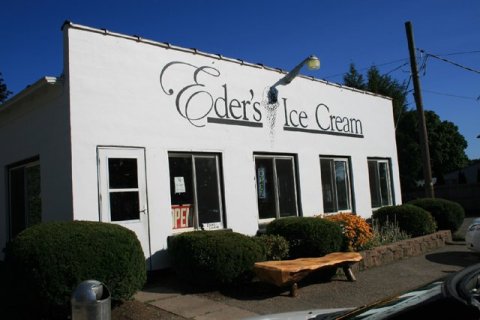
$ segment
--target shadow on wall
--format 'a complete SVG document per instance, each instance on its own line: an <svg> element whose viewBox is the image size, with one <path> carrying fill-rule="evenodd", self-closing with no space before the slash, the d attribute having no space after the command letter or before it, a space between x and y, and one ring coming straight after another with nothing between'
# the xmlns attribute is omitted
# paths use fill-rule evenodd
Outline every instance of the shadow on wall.
<svg viewBox="0 0 480 320"><path fill-rule="evenodd" d="M146 259L146 267L149 272L161 269L165 269L170 267L170 260L167 249L156 251L150 258Z"/></svg>

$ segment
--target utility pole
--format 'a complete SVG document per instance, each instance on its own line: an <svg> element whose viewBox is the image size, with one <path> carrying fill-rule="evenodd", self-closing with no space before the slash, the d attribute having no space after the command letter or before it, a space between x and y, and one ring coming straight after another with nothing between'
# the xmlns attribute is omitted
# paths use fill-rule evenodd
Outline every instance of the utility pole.
<svg viewBox="0 0 480 320"><path fill-rule="evenodd" d="M428 141L425 119L422 100L420 83L418 75L417 65L415 53L415 49L413 33L413 28L411 22L407 21L405 24L408 42L410 58L410 62L414 87L414 95L418 116L418 126L421 150L422 150L423 169L425 184L425 196L428 198L434 198L434 190L433 186Z"/></svg>

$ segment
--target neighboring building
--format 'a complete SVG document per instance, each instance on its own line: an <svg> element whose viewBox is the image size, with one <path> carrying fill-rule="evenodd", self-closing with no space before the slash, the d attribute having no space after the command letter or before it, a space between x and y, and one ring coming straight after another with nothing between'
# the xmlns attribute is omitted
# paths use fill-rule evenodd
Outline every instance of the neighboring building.
<svg viewBox="0 0 480 320"><path fill-rule="evenodd" d="M0 108L0 174L5 183L0 185L0 249L21 230L40 221L65 220L90 220L116 223L135 231L143 247L149 268L157 269L169 265L166 257L167 237L181 232L198 229L228 229L252 236L272 219L290 216L312 216L324 213L352 212L369 218L373 208L401 203L399 176L391 99L307 77L297 77L290 85L279 87L278 104L268 103L267 92L285 73L279 70L224 57L74 24L67 22L64 26L64 75L58 78L46 77L16 95Z"/></svg>
<svg viewBox="0 0 480 320"><path fill-rule="evenodd" d="M449 173L444 175L445 186L446 185L469 184L480 184L480 162L476 162L466 167Z"/></svg>

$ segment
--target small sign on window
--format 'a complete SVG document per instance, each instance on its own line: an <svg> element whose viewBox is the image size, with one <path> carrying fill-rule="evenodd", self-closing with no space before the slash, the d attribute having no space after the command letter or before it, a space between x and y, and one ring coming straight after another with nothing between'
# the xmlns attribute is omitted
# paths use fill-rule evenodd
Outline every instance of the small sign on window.
<svg viewBox="0 0 480 320"><path fill-rule="evenodd" d="M191 209L191 205L189 204L185 204L181 205L173 205L171 206L173 222L173 229L175 229L188 228L192 226L191 223L191 214L190 216Z"/></svg>
<svg viewBox="0 0 480 320"><path fill-rule="evenodd" d="M176 193L185 193L186 191L185 183L184 178L185 177L174 177L175 194Z"/></svg>
<svg viewBox="0 0 480 320"><path fill-rule="evenodd" d="M204 230L212 230L221 229L222 227L222 226L221 222L216 222L214 223L203 223L202 226Z"/></svg>
<svg viewBox="0 0 480 320"><path fill-rule="evenodd" d="M258 198L261 199L265 199L267 198L266 189L266 172L265 167L259 167L258 170Z"/></svg>

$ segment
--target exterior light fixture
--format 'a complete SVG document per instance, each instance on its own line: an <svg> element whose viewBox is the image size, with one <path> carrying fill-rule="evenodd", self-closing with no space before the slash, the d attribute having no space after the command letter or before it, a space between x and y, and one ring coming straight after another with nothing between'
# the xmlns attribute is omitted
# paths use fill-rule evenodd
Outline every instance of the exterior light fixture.
<svg viewBox="0 0 480 320"><path fill-rule="evenodd" d="M311 70L318 70L320 67L320 62L319 58L314 55L310 55L283 77L272 86L270 88L268 95L269 104L277 103L278 99L278 90L275 88L279 85L287 85L297 76L304 65L306 65Z"/></svg>

